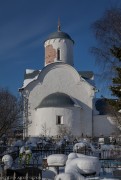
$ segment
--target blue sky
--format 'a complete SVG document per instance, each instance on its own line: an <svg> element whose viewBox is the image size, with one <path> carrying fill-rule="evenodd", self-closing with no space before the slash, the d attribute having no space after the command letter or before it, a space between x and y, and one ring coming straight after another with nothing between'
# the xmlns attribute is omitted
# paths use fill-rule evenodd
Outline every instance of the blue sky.
<svg viewBox="0 0 121 180"><path fill-rule="evenodd" d="M75 42L74 49L74 62L76 70L91 70L95 72L97 71L97 67L95 65L95 59L93 55L91 55L89 49L96 44L95 38L92 32L91 28L91 24L102 16L105 10L110 8L113 6L120 6L121 2L120 0L0 0L0 87L7 87L13 94L17 95L18 89L22 86L25 69L42 69L44 65L44 48L43 43L47 36L51 33L57 31L57 25L58 17L60 17L62 31L63 31L69 34ZM100 86L97 82L97 88Z"/></svg>

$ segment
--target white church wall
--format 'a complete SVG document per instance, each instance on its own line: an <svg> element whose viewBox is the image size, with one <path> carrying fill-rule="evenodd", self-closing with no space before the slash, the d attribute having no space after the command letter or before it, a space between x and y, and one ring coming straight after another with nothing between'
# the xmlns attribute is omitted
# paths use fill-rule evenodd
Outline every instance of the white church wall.
<svg viewBox="0 0 121 180"><path fill-rule="evenodd" d="M57 30L59 31L55 33L55 38L51 40L54 36L50 36L50 39L45 41L44 45L45 47L45 66L39 74L32 79L26 78L25 79L23 86L21 90L23 89L23 94L28 100L28 117L24 120L29 122L28 127L28 132L27 136L37 136L42 134L42 126L46 124L48 131L48 135L58 135L58 127L56 124L56 115L63 115L63 120L66 125L69 125L72 130L73 135L77 136L83 133L84 137L85 135L92 136L92 134L96 136L100 136L102 134L107 136L114 132L115 127L111 120L105 116L99 115L97 110L93 108L93 101L95 93L95 88L85 80L79 76L78 72L73 67L73 42L64 32L65 36L61 33L60 29ZM76 107L70 108L54 108L50 107L46 108L37 108L40 104L44 98L51 94L57 92L64 93L70 96L75 102L77 101ZM28 74L29 73L34 72L29 70ZM59 38L64 37L66 38Z"/></svg>
<svg viewBox="0 0 121 180"><path fill-rule="evenodd" d="M90 108L86 107L85 107L81 114L81 119L82 117L81 122L82 120L83 131L82 132L85 137L86 135L90 137L92 136L92 110Z"/></svg>
<svg viewBox="0 0 121 180"><path fill-rule="evenodd" d="M29 99L30 110L34 110L41 102L45 97L52 93L59 92L60 92L64 93L77 100L79 105L82 109L81 119L83 128L83 132L84 136L86 134L90 136L92 135L92 99L94 95L94 92L93 87L86 82L82 79L80 79L80 77L75 69L68 65L61 65L61 63L56 63L59 65L52 66L51 69L45 68L43 74L40 73L40 75L36 81L35 81L26 87L28 88L30 92ZM29 117L33 122L34 120L33 116L33 111L30 112L31 116ZM48 114L48 110L46 113ZM40 117L41 119L41 115L40 113Z"/></svg>
<svg viewBox="0 0 121 180"><path fill-rule="evenodd" d="M33 135L31 134L34 133L33 136L36 132L39 136L38 131L39 133L38 127L43 125L46 123L47 123L48 129L52 129L50 134L52 135L56 133L55 132L57 133L57 127L55 124L56 115L60 115L64 117L65 122L65 126L67 123L67 126L73 127L72 130L73 135L74 135L78 136L82 134L86 136L86 135L91 136L92 134L92 111L91 109L86 107L87 106L83 106L83 109L79 108L81 107L69 108L40 108L36 110L31 110L31 116L29 116L29 121L30 123L29 128L29 132L28 130L29 135ZM54 127L55 125L55 131L54 133L54 128L50 128L50 127ZM51 122L50 120L51 118ZM38 121L39 120L41 121Z"/></svg>
<svg viewBox="0 0 121 180"><path fill-rule="evenodd" d="M72 41L68 39L63 39L57 38L55 39L50 39L46 41L44 45L45 47L45 48L50 45L52 45L52 48L56 50L57 53L57 49L60 49L60 61L71 65L73 66L73 43ZM53 62L57 62L58 61L56 55ZM46 62L45 60L45 65L47 65Z"/></svg>
<svg viewBox="0 0 121 180"><path fill-rule="evenodd" d="M33 127L29 132L29 135L34 136L44 135L55 136L60 134L58 134L59 128L60 126L64 126L70 129L71 129L73 135L77 136L81 136L82 128L81 123L82 125L81 117L80 108L75 107L63 108L58 108L50 107L48 108L40 108L36 110L35 109L35 115L33 124L32 128ZM58 125L57 122L57 116L62 116L63 118L63 123L62 125Z"/></svg>
<svg viewBox="0 0 121 180"><path fill-rule="evenodd" d="M101 136L99 135L109 136L115 132L116 128L116 126L114 122L112 121L111 121L110 117L109 117L106 115L95 115L93 118L93 130L94 136Z"/></svg>
<svg viewBox="0 0 121 180"><path fill-rule="evenodd" d="M61 65L59 62L58 65L52 67L51 70L45 69L44 75L40 73L40 75L37 81L35 81L28 86L29 90L31 91L30 94L29 100L32 101L32 108L36 108L39 104L43 98L44 98L50 94L56 92L62 92L67 94L70 96L71 96L80 101L80 107L83 103L85 104L91 108L92 108L92 97L94 96L94 92L93 87L83 80L84 79L80 80L80 78L77 72L74 68L72 70L72 67L68 67L68 65ZM34 97L38 97L37 99Z"/></svg>

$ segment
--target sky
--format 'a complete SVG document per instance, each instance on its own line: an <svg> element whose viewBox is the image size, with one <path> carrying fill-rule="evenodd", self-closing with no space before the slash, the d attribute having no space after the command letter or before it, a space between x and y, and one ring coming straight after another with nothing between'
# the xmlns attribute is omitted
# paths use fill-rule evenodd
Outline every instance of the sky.
<svg viewBox="0 0 121 180"><path fill-rule="evenodd" d="M96 44L96 41L91 28L91 24L97 20L102 17L105 10L110 8L113 6L119 7L121 3L121 0L0 0L0 87L7 88L15 95L18 95L18 89L22 87L24 77L24 73L26 69L42 69L44 66L44 40L53 32L57 31L58 17L60 18L61 26L61 31L68 33L75 42L74 47L74 65L77 70L86 71L92 71L96 74L98 68L95 64L95 58L90 52L90 48ZM97 89L99 89L99 82L95 82L97 83Z"/></svg>

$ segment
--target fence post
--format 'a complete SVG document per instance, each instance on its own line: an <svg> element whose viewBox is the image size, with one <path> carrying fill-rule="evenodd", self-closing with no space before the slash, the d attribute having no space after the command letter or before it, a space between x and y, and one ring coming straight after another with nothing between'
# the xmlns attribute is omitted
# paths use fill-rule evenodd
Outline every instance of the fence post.
<svg viewBox="0 0 121 180"><path fill-rule="evenodd" d="M27 180L28 180L28 173L27 171L25 178Z"/></svg>
<svg viewBox="0 0 121 180"><path fill-rule="evenodd" d="M13 180L17 179L16 178L16 173L14 172L13 176Z"/></svg>
<svg viewBox="0 0 121 180"><path fill-rule="evenodd" d="M40 176L40 174L39 172L38 180L42 180L42 171Z"/></svg>

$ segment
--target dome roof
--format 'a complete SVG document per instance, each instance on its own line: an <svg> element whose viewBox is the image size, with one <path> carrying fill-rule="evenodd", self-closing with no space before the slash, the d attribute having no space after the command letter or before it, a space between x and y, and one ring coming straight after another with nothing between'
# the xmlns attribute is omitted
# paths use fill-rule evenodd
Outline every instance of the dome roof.
<svg viewBox="0 0 121 180"><path fill-rule="evenodd" d="M62 38L63 39L71 39L69 40L73 41L74 44L74 42L70 36L66 33L61 31L56 31L58 32L51 33L45 41L49 40L50 39Z"/></svg>
<svg viewBox="0 0 121 180"><path fill-rule="evenodd" d="M70 98L71 97L66 94L57 92L58 93L55 93L51 94L44 98L40 104L37 108L50 107L67 107L74 106L75 102L74 104L73 100Z"/></svg>

